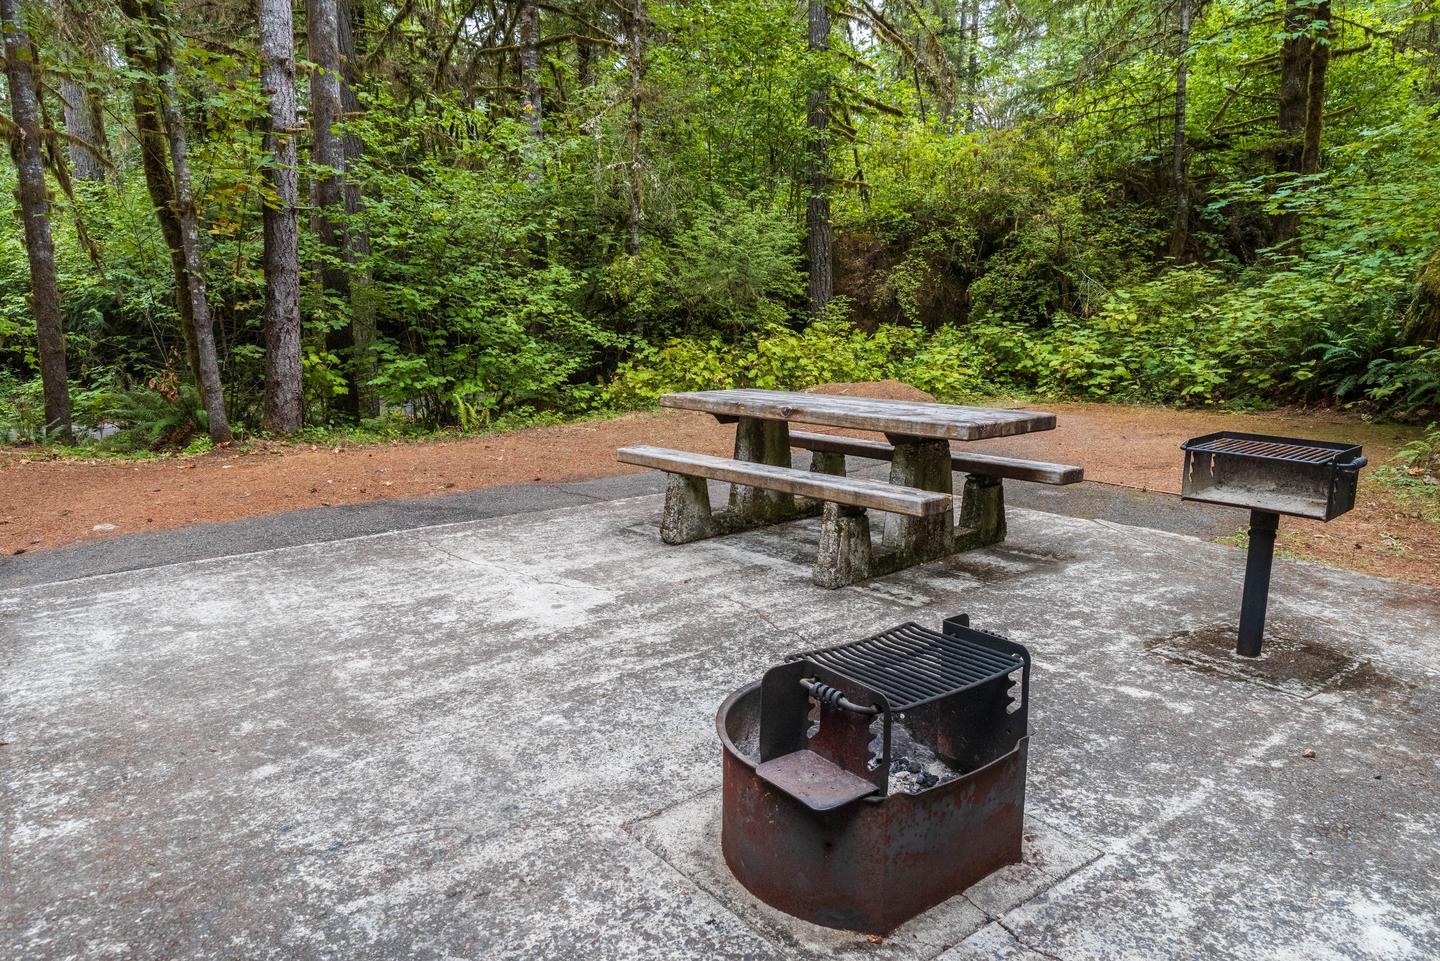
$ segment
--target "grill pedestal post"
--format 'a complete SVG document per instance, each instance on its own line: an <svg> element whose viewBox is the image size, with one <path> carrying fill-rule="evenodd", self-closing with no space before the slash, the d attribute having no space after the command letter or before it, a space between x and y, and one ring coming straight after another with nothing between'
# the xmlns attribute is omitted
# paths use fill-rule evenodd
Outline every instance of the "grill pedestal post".
<svg viewBox="0 0 1440 961"><path fill-rule="evenodd" d="M1258 657L1261 653L1274 549L1279 519L1278 514L1261 510L1252 510L1249 532L1249 540L1237 646L1237 654L1246 657Z"/></svg>

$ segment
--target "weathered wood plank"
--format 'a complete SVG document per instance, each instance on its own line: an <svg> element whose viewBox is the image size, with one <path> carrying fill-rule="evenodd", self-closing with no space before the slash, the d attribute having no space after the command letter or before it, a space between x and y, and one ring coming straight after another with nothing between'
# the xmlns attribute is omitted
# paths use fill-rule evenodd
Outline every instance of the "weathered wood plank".
<svg viewBox="0 0 1440 961"><path fill-rule="evenodd" d="M953 470L1008 479L1055 485L1066 485L1081 482L1084 478L1083 467L1025 460L972 452L951 451L951 461ZM791 431L790 442L793 447L823 453L856 456L880 460L891 460L895 454L893 446L884 442L799 431Z"/></svg>
<svg viewBox="0 0 1440 961"><path fill-rule="evenodd" d="M972 407L933 403L749 389L667 394L660 397L661 406L707 412L721 418L751 417L874 431L886 434L938 439L975 440L1053 429L1056 423L1055 415L1042 412Z"/></svg>
<svg viewBox="0 0 1440 961"><path fill-rule="evenodd" d="M982 474L1000 478L1062 486L1082 482L1084 478L1083 468L1078 466L1023 460L973 452L953 451L951 457L953 469L967 473Z"/></svg>
<svg viewBox="0 0 1440 961"><path fill-rule="evenodd" d="M836 477L808 471L648 446L620 448L616 453L619 462L690 476L696 476L800 495L824 501L919 517L941 514L951 509L952 499L948 495L859 478Z"/></svg>

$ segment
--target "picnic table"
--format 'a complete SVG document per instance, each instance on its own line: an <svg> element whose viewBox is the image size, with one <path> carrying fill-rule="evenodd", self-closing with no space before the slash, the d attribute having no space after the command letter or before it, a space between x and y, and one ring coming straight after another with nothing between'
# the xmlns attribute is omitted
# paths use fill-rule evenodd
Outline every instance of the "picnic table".
<svg viewBox="0 0 1440 961"><path fill-rule="evenodd" d="M1054 429L1056 416L1042 412L752 389L665 394L659 401L665 407L702 411L736 427L733 459L646 446L623 448L616 453L621 462L660 469L670 475L661 533L667 543L678 544L818 514L824 517L815 581L831 588L1004 539L1003 479L1056 484L1074 483L1083 477L1080 468L953 451L950 441L969 441ZM845 456L889 460L891 465L888 483L846 476ZM885 442L790 430L791 423L883 433ZM707 479L732 483L728 507L718 512L710 508ZM872 551L867 509L887 513L880 552ZM953 509L953 471L967 473L958 526ZM813 453L809 472L791 467L792 447Z"/></svg>

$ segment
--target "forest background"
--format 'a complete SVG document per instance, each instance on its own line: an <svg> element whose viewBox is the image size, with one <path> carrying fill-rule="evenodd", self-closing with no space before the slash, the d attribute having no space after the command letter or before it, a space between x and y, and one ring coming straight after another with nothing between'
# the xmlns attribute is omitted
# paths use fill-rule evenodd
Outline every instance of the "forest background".
<svg viewBox="0 0 1440 961"><path fill-rule="evenodd" d="M0 176L15 212L0 225L0 438L129 450L220 444L233 437L344 429L383 434L486 429L648 405L662 391L753 385L781 389L894 376L947 400L1014 395L1193 405L1331 404L1424 423L1440 408L1440 35L1433 3L1358 0L405 0L2 0L12 164Z"/></svg>

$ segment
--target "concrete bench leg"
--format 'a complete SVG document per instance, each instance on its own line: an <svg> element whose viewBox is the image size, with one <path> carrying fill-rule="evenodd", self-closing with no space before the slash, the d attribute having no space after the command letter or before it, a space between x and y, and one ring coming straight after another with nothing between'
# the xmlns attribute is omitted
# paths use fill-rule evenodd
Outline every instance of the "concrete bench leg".
<svg viewBox="0 0 1440 961"><path fill-rule="evenodd" d="M813 582L824 588L833 589L846 586L871 577L871 546L869 521L865 509L825 502L824 507L819 552L812 576Z"/></svg>
<svg viewBox="0 0 1440 961"><path fill-rule="evenodd" d="M1003 483L1000 478L976 474L968 474L965 481L956 536L958 550L967 550L1002 542L1007 534L1003 488Z"/></svg>
<svg viewBox="0 0 1440 961"><path fill-rule="evenodd" d="M845 456L839 453L816 451L812 453L810 472L842 477L847 476Z"/></svg>
<svg viewBox="0 0 1440 961"><path fill-rule="evenodd" d="M668 544L682 544L714 536L718 533L712 513L707 482L704 478L671 473L667 475L668 480L661 526L661 540Z"/></svg>

